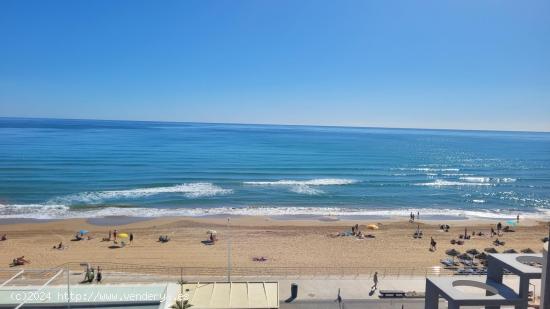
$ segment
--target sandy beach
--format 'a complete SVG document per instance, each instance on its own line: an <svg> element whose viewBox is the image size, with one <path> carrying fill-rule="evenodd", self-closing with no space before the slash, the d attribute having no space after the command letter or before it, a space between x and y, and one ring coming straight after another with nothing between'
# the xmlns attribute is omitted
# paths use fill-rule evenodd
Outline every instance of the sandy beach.
<svg viewBox="0 0 550 309"><path fill-rule="evenodd" d="M226 218L191 218L181 217L146 220L122 218L99 220L71 219L65 220L4 223L0 225L0 234L7 234L8 240L0 242L0 268L7 268L14 257L23 256L32 262L25 268L49 268L68 262L88 262L98 265L105 263L123 263L143 265L186 267L227 267L227 241L231 239L232 263L233 267L317 267L358 267L373 268L406 267L425 268L440 265L439 260L446 257L445 251L452 247L462 252L472 248L480 250L491 246L494 239L488 236L491 225L495 225L496 221L457 220L453 221L422 221L411 223L405 220L341 221L297 220L276 220L264 217L233 217L228 231ZM499 239L507 244L496 248L501 252L507 249L521 250L529 247L538 252L542 247L541 239L548 234L547 223L525 220L513 228L515 232L504 233ZM113 229L128 233L133 233L135 238L133 244L113 250L113 242L101 240ZM372 234L376 238L360 239L351 236L335 237L330 236L350 229L353 224L358 224L363 232ZM463 245L450 245L450 239L458 239L458 234L463 234L466 226L469 233L482 231L487 236L475 236ZM217 231L219 240L215 245L206 245L201 242L207 239L207 232L210 228ZM89 230L93 240L71 241L79 229ZM412 239L418 223L424 235L422 239ZM446 222L452 227L448 233L441 231L438 226ZM431 236L437 241L437 251L429 251ZM168 235L172 240L164 243L157 242L159 235ZM367 224L379 224L379 230L367 230ZM52 249L60 242L68 247L63 250ZM265 257L268 261L261 262L253 261L253 257Z"/></svg>

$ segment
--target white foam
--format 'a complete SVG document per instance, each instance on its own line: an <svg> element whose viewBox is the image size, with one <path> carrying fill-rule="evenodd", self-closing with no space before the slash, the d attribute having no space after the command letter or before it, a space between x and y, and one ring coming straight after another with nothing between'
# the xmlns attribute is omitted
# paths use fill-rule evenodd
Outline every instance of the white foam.
<svg viewBox="0 0 550 309"><path fill-rule="evenodd" d="M421 186L444 187L445 186L492 186L493 184L485 182L465 182L453 181L438 179L434 180L436 181L424 183L418 183L414 185Z"/></svg>
<svg viewBox="0 0 550 309"><path fill-rule="evenodd" d="M289 187L290 191L295 193L309 195L316 195L324 193L323 191L319 189L313 187L324 186L349 185L358 182L352 179L332 178L318 178L320 179L304 180L288 180L266 181L247 181L243 182L244 185L261 186L278 186Z"/></svg>
<svg viewBox="0 0 550 309"><path fill-rule="evenodd" d="M340 185L346 185L356 183L357 181L352 179L330 178L318 178L320 179L304 180L288 180L266 181L246 181L242 183L249 185L274 186L281 185L285 186L292 185L298 185L317 186Z"/></svg>
<svg viewBox="0 0 550 309"><path fill-rule="evenodd" d="M62 218L66 216L70 209L71 208L65 205L51 204L10 204L8 205L0 204L0 218L32 218L41 219Z"/></svg>
<svg viewBox="0 0 550 309"><path fill-rule="evenodd" d="M482 182L509 183L514 182L517 180L514 178L495 178L487 177L474 176L470 177L460 177L459 179L463 181L472 182Z"/></svg>
<svg viewBox="0 0 550 309"><path fill-rule="evenodd" d="M295 193L301 194L312 195L316 195L324 193L322 190L317 189L310 186L304 185L295 185L297 186L292 186L290 190Z"/></svg>
<svg viewBox="0 0 550 309"><path fill-rule="evenodd" d="M471 177L460 177L459 179L463 181L469 182L480 183L490 182L491 180L491 178L489 177L475 177L469 176Z"/></svg>
<svg viewBox="0 0 550 309"><path fill-rule="evenodd" d="M79 210L71 210L63 205L41 205L37 204L27 205L0 205L0 213L3 218L26 218L45 219L68 218L85 218L115 216L152 217L183 216L230 215L266 216L290 216L299 215L322 216L372 216L405 217L412 212L420 211L423 216L451 216L469 218L477 218L496 219L515 218L517 212L498 209L486 210L427 209L368 209L337 207L243 207L236 208L232 207L202 208L161 208L130 208L108 207L99 209ZM525 212L521 215L528 218L545 219L550 218L550 209L542 208L529 213ZM16 211L4 213L7 208Z"/></svg>
<svg viewBox="0 0 550 309"><path fill-rule="evenodd" d="M482 199L473 199L472 202L475 203L485 203L486 201Z"/></svg>
<svg viewBox="0 0 550 309"><path fill-rule="evenodd" d="M96 204L109 200L124 199L133 199L167 193L179 193L188 198L196 198L227 194L232 193L232 190L219 187L210 183L191 183L187 184L182 184L173 186L161 187L139 188L135 189L102 191L85 192L54 198L47 203L56 204L68 204L70 205L75 203Z"/></svg>
<svg viewBox="0 0 550 309"><path fill-rule="evenodd" d="M425 167L421 167L419 168L397 168L397 170L408 171L412 171L431 172L458 172L461 170L458 168L433 168Z"/></svg>

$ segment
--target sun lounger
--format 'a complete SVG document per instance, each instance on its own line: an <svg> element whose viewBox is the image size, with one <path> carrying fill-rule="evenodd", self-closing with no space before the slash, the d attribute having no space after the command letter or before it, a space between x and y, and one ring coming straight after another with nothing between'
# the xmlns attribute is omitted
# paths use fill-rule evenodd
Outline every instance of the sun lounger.
<svg viewBox="0 0 550 309"><path fill-rule="evenodd" d="M448 259L444 259L440 260L441 263L447 267L455 267L459 265L458 263L449 258Z"/></svg>

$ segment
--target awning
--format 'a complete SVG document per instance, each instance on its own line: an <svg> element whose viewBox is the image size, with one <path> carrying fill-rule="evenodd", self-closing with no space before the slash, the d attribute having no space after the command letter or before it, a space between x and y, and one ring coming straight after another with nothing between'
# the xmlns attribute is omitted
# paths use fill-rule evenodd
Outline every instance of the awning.
<svg viewBox="0 0 550 309"><path fill-rule="evenodd" d="M278 282L212 282L202 283L188 283L183 285L184 297L186 295L193 309L208 308L212 308L223 309L227 308L258 309L279 308L279 289Z"/></svg>

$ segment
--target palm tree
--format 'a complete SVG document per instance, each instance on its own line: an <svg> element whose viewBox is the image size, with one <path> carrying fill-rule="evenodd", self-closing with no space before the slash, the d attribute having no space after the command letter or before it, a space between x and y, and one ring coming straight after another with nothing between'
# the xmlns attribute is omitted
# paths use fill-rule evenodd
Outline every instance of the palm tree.
<svg viewBox="0 0 550 309"><path fill-rule="evenodd" d="M183 300L179 301L176 301L174 305L171 306L172 309L186 309L191 307L192 305L188 303L188 300Z"/></svg>
<svg viewBox="0 0 550 309"><path fill-rule="evenodd" d="M182 279L178 281L178 283L180 286L180 295L176 301L174 305L171 306L172 309L186 309L191 307L192 306L189 302L188 300L184 300L182 299L184 294L183 288L184 286L187 282Z"/></svg>

